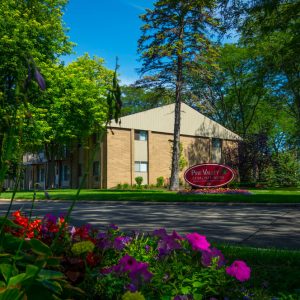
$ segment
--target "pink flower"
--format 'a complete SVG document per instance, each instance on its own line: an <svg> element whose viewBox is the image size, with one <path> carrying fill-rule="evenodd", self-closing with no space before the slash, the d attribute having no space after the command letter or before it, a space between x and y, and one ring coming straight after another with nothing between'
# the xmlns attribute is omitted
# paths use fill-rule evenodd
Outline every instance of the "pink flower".
<svg viewBox="0 0 300 300"><path fill-rule="evenodd" d="M197 233L189 233L191 234L187 234L186 237L189 242L191 245L193 250L208 250L210 246L210 243L207 241L205 236L200 235Z"/></svg>
<svg viewBox="0 0 300 300"><path fill-rule="evenodd" d="M226 273L231 276L242 282L250 279L250 276L251 270L244 261L237 260L233 262L232 265L226 268Z"/></svg>

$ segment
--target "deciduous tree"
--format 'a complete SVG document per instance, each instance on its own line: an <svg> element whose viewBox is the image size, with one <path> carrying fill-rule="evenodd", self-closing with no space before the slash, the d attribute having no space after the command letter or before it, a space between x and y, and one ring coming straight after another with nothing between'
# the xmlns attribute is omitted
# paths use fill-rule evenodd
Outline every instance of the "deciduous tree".
<svg viewBox="0 0 300 300"><path fill-rule="evenodd" d="M45 89L45 85L42 75L44 65L53 63L59 55L70 52L72 45L68 40L66 34L66 30L62 21L63 10L68 0L44 0L46 1L32 0L28 1L2 0L0 3L0 29L1 33L0 40L0 187L12 155L16 151L16 146L20 141L20 133L22 125L22 120L23 112L18 111L27 107L29 100L29 95L33 89L36 91L36 82L43 89ZM39 98L35 98L35 102L39 101ZM30 79L34 79L35 83Z"/></svg>

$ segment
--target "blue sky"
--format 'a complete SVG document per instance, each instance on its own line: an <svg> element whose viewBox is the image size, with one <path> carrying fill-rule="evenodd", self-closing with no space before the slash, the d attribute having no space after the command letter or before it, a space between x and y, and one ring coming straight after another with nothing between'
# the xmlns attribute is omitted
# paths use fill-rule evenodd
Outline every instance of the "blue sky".
<svg viewBox="0 0 300 300"><path fill-rule="evenodd" d="M153 0L80 0L70 0L65 12L64 21L69 29L68 35L71 41L78 45L73 49L76 53L62 59L67 63L73 60L87 52L92 56L96 55L105 59L107 68L113 69L115 65L115 57L118 56L120 67L119 72L121 81L125 84L132 83L139 77L135 70L139 67L137 51L137 42L140 35L140 30L141 22L138 16L143 13L146 8L151 8Z"/></svg>

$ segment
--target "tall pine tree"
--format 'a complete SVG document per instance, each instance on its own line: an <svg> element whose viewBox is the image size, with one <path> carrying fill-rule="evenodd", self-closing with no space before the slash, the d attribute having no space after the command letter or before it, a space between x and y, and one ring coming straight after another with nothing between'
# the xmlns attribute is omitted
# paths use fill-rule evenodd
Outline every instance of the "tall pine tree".
<svg viewBox="0 0 300 300"><path fill-rule="evenodd" d="M187 71L192 69L196 69L200 72L207 72L206 64L211 64L216 53L210 40L213 29L217 28L217 23L213 16L216 0L187 0L183 1L173 0L160 0L155 2L153 9L147 9L146 13L140 17L144 23L141 29L143 34L139 40L139 45L138 50L141 56L142 66L140 71L142 75L147 75L140 81L144 86L151 87L158 87L160 86L175 89L175 113L173 145L170 190L177 190L179 187L179 168L180 146L180 127L181 105L184 93L189 89L185 80Z"/></svg>

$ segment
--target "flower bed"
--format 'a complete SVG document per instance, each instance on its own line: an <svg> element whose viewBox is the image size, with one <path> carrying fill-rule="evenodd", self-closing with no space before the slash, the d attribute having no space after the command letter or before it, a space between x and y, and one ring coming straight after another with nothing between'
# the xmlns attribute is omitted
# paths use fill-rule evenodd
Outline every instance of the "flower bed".
<svg viewBox="0 0 300 300"><path fill-rule="evenodd" d="M0 295L6 299L40 299L40 294L46 299L174 299L223 299L228 296L232 299L238 299L247 296L248 291L243 285L250 277L251 270L244 261L238 260L228 263L220 250L213 247L204 235L194 232L183 236L174 231L170 234L164 229L155 230L152 234L146 235L136 232L128 236L119 230L117 226L111 224L104 233L87 225L79 227L72 227L65 224L63 216L58 217L48 214L42 219L31 220L19 211L12 213L12 217L5 225L5 233L2 239L2 245L3 250L0 258L1 288Z"/></svg>
<svg viewBox="0 0 300 300"><path fill-rule="evenodd" d="M222 188L202 188L204 189L200 189L182 190L177 193L184 195L189 194L229 194L248 195L252 195L252 193L250 191L242 189L238 189Z"/></svg>

